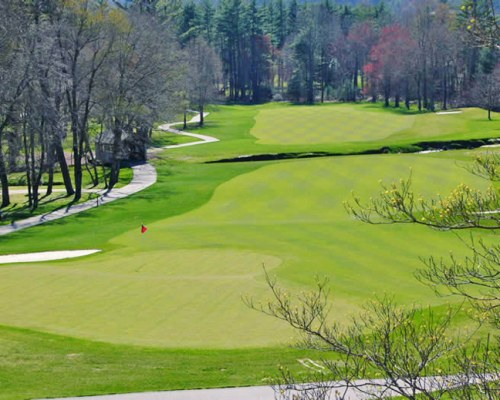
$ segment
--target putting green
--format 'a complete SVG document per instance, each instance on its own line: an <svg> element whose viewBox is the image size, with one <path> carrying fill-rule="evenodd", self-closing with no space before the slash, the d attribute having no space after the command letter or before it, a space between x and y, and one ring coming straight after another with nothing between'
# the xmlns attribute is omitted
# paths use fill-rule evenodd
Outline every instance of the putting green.
<svg viewBox="0 0 500 400"><path fill-rule="evenodd" d="M261 109L256 118L256 123L250 132L259 139L257 143L266 144L298 144L313 143L322 144L339 142L370 141L382 139L412 126L416 117L412 115L397 115L375 111L368 111L363 107L346 104L337 104L319 107L313 106L302 106Z"/></svg>
<svg viewBox="0 0 500 400"><path fill-rule="evenodd" d="M470 134L480 127L485 138L500 135L500 126L485 122L485 111L473 108L465 109L459 114L441 114L430 113L418 114L402 110L384 109L380 105L364 104L327 104L319 106L268 105L260 107L255 119L255 124L249 132L258 139L257 144L275 144L290 145L313 144L326 144L350 142L369 142L389 139L393 142L412 138L417 139L453 136L457 139L464 134Z"/></svg>
<svg viewBox="0 0 500 400"><path fill-rule="evenodd" d="M280 258L244 251L218 250L205 249L201 251L172 250L140 251L136 248L111 252L105 258L93 257L77 265L46 263L35 266L26 264L0 270L0 290L7 295L1 307L2 321L11 325L22 326L73 336L84 337L118 343L129 343L158 346L170 346L176 343L189 347L212 347L216 344L222 347L240 347L247 338L250 345L269 344L266 332L270 325L259 326L259 314L250 313L241 319L241 314L245 309L240 296L250 288L263 292L264 286L258 277L262 274L262 263L272 269L281 263ZM275 322L274 327L283 335L286 328Z"/></svg>
<svg viewBox="0 0 500 400"><path fill-rule="evenodd" d="M391 293L402 303L444 304L450 299L436 298L430 289L416 282L412 272L421 265L417 257L428 254L446 255L449 251L460 247L454 234L410 225L371 226L360 223L344 213L343 201L349 199L351 190L366 198L378 191L377 179L389 180L407 176L410 166L413 170L416 191L425 196L438 192L445 193L461 182L485 189L487 182L471 175L446 157L438 155L379 155L301 160L276 163L236 177L219 186L208 203L188 213L148 224L149 230L142 236L136 229L116 237L110 244L114 249L85 259L28 265L14 265L0 269L0 323L116 343L148 344L167 347L232 348L280 345L289 341L292 333L285 324L246 308L240 297L247 294L261 300L268 296L262 270L262 263L287 287L299 290L313 288L315 275L330 277L335 302L333 318L344 319L363 302L376 295Z"/></svg>

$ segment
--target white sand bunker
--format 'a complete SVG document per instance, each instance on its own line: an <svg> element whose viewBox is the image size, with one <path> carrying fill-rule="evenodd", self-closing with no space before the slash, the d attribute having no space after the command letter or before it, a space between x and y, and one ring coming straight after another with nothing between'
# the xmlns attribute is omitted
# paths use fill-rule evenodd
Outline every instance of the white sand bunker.
<svg viewBox="0 0 500 400"><path fill-rule="evenodd" d="M440 112L436 112L437 115L444 115L455 114L459 114L463 112L461 111L444 111Z"/></svg>
<svg viewBox="0 0 500 400"><path fill-rule="evenodd" d="M16 254L6 255L0 256L0 264L12 263L29 262L35 262L56 260L79 257L89 255L101 251L97 249L92 249L90 250L82 250L60 251L39 252L33 253Z"/></svg>
<svg viewBox="0 0 500 400"><path fill-rule="evenodd" d="M426 150L418 152L418 154L426 154L440 152L444 150L441 149L429 149L431 150Z"/></svg>

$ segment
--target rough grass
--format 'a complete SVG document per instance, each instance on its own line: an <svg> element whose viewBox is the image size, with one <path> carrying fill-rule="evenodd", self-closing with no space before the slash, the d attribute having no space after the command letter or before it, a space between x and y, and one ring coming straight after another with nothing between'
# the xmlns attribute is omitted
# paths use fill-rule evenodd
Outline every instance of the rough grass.
<svg viewBox="0 0 500 400"><path fill-rule="evenodd" d="M127 392L250 385L266 385L269 378L277 375L278 365L287 365L298 374L306 372L297 360L308 357L318 360L322 355L311 351L307 352L286 348L239 350L174 350L113 345L6 327L0 327L0 346L1 350L0 365L0 400L21 400L31 398L40 398L117 393Z"/></svg>

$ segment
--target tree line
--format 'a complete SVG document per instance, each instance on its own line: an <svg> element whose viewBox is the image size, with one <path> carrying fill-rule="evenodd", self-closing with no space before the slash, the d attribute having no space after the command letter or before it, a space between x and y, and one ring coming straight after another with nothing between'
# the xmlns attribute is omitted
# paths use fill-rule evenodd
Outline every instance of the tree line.
<svg viewBox="0 0 500 400"><path fill-rule="evenodd" d="M5 0L0 3L0 181L2 192L0 209L10 205L9 173L20 172L25 174L30 210L37 208L40 198L40 188L44 175L47 183L46 194L52 194L55 168L60 170L67 195L78 201L82 195L84 170L88 172L95 186L99 183L99 161L96 156L96 141L103 129L110 133L111 162L108 168L106 187L111 188L117 183L123 154L122 141L125 136L140 144L145 144L149 139L154 124L179 110L180 105L202 107L216 89L219 64L215 54L202 38L184 42L182 48L171 22L152 14L141 12L140 7L120 8L105 1L93 0Z"/></svg>
<svg viewBox="0 0 500 400"><path fill-rule="evenodd" d="M95 184L98 179L95 137L97 125L111 134L111 160L108 187L115 185L119 176L123 138L131 138L140 145L148 142L154 123L172 114L194 108L203 112L204 106L213 101L256 103L273 99L307 103L330 101L383 100L386 106L409 107L414 104L422 111L464 105L478 105L490 110L499 105L500 66L498 62L499 42L498 20L492 0L467 0L460 5L443 0L372 2L321 0L303 3L296 0L220 0L69 0L5 0L0 3L0 182L2 189L1 208L10 205L8 174L14 171L25 172L30 208L37 208L42 177L47 176L47 194L51 193L55 169L61 171L67 194L77 201L81 198L83 170L87 170Z"/></svg>
<svg viewBox="0 0 500 400"><path fill-rule="evenodd" d="M470 92L496 86L495 96L486 101L488 108L498 103L498 67L499 33L494 4L491 0L478 0L466 2L462 5L444 0L434 0L391 2L392 8L385 2L351 5L329 0L301 3L296 0L271 0L265 3L254 0L223 0L217 3L206 0L196 3L191 0L183 2L145 0L138 2L143 10L171 16L182 41L188 41L193 37L203 37L219 53L223 68L223 91L231 101L258 102L276 98L308 103L330 100L351 101L382 98L387 106L392 98L395 106L416 102L419 108L433 111L438 103L443 110L451 106L485 103L481 95L471 97ZM473 34L486 27L488 35L477 35L487 42L478 43Z"/></svg>

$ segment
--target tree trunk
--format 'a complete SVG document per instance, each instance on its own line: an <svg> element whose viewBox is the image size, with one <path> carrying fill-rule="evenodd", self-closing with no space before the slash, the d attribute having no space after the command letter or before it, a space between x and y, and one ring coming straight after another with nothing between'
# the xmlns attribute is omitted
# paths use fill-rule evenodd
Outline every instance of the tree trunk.
<svg viewBox="0 0 500 400"><path fill-rule="evenodd" d="M53 190L54 170L54 165L56 157L55 150L52 144L49 148L47 153L48 153L47 157L48 161L48 171L47 169L48 177L47 187L46 191L45 196L47 196L51 195Z"/></svg>
<svg viewBox="0 0 500 400"><path fill-rule="evenodd" d="M4 208L10 205L10 199L9 186L7 172L4 160L3 154L3 150L0 143L0 182L2 190L2 202L0 206L0 208Z"/></svg>
<svg viewBox="0 0 500 400"><path fill-rule="evenodd" d="M52 194L53 188L53 182L54 170L54 166L52 163L49 165L48 172L48 180L47 187L46 191L45 196L48 196Z"/></svg>
<svg viewBox="0 0 500 400"><path fill-rule="evenodd" d="M448 96L447 89L447 77L445 72L443 79L443 101L442 108L443 110L447 110L448 106L447 101L447 94Z"/></svg>
<svg viewBox="0 0 500 400"><path fill-rule="evenodd" d="M406 80L405 85L405 106L409 111L410 107L410 97L409 82L410 81Z"/></svg>
<svg viewBox="0 0 500 400"><path fill-rule="evenodd" d="M488 120L492 121L490 120L492 120L491 117L491 109L489 106L488 111Z"/></svg>
<svg viewBox="0 0 500 400"><path fill-rule="evenodd" d="M28 145L27 132L26 122L23 122L23 127L22 132L23 136L24 152L25 162L27 186L28 190L28 204L31 210L33 203L32 189L31 178L30 154L30 149Z"/></svg>
<svg viewBox="0 0 500 400"><path fill-rule="evenodd" d="M420 113L422 110L422 105L421 88L421 79L420 74L418 74L417 81L417 91L418 109Z"/></svg>
<svg viewBox="0 0 500 400"><path fill-rule="evenodd" d="M119 175L121 163L120 160L116 160L112 162L110 177L109 181L108 190L110 190L115 186L119 179Z"/></svg>
<svg viewBox="0 0 500 400"><path fill-rule="evenodd" d="M93 186L97 186L99 183L99 177L95 160L89 140L89 138L87 134L85 137L85 166L91 178L93 185ZM91 164L91 168L89 167L89 163Z"/></svg>
<svg viewBox="0 0 500 400"><path fill-rule="evenodd" d="M429 86L430 96L430 100L428 101L427 108L430 111L434 111L435 109L435 89L433 84L431 82L430 88Z"/></svg>
<svg viewBox="0 0 500 400"><path fill-rule="evenodd" d="M42 117L38 131L39 140L40 146L40 159L37 165L36 154L36 145L37 145L34 128L30 130L30 139L31 161L32 189L33 202L32 203L32 210L34 210L38 207L39 203L39 189L43 172L45 160L45 137L44 133L46 128L45 119L46 118Z"/></svg>
<svg viewBox="0 0 500 400"><path fill-rule="evenodd" d="M121 148L122 142L121 144L122 126L121 121L116 117L113 130L114 141L113 142L113 160L110 177L108 189L112 189L118 181L119 177L120 168Z"/></svg>
<svg viewBox="0 0 500 400"><path fill-rule="evenodd" d="M395 95L395 108L399 108L400 106L400 97L399 93Z"/></svg>
<svg viewBox="0 0 500 400"><path fill-rule="evenodd" d="M357 94L358 77L358 73L359 65L358 57L356 55L355 60L355 65L353 73L353 93L352 98L355 103L357 99L356 93Z"/></svg>
<svg viewBox="0 0 500 400"><path fill-rule="evenodd" d="M74 195L75 191L74 191L69 170L66 160L63 148L59 137L56 137L54 145L57 158L61 171L66 192L68 196Z"/></svg>
<svg viewBox="0 0 500 400"><path fill-rule="evenodd" d="M387 82L385 82L384 85L384 105L385 107L389 107L390 91L390 84Z"/></svg>
<svg viewBox="0 0 500 400"><path fill-rule="evenodd" d="M202 127L204 123L204 114L203 109L204 109L203 105L200 105L199 107L200 117L199 126Z"/></svg>
<svg viewBox="0 0 500 400"><path fill-rule="evenodd" d="M75 184L74 199L75 202L79 201L81 197L82 191L82 162L81 158L80 145L78 141L78 138L74 139L73 151L74 159L74 180Z"/></svg>
<svg viewBox="0 0 500 400"><path fill-rule="evenodd" d="M428 97L427 78L427 71L426 64L424 64L423 77L423 105L425 109L428 109Z"/></svg>
<svg viewBox="0 0 500 400"><path fill-rule="evenodd" d="M183 117L183 129L186 130L187 128L187 110L184 110Z"/></svg>

